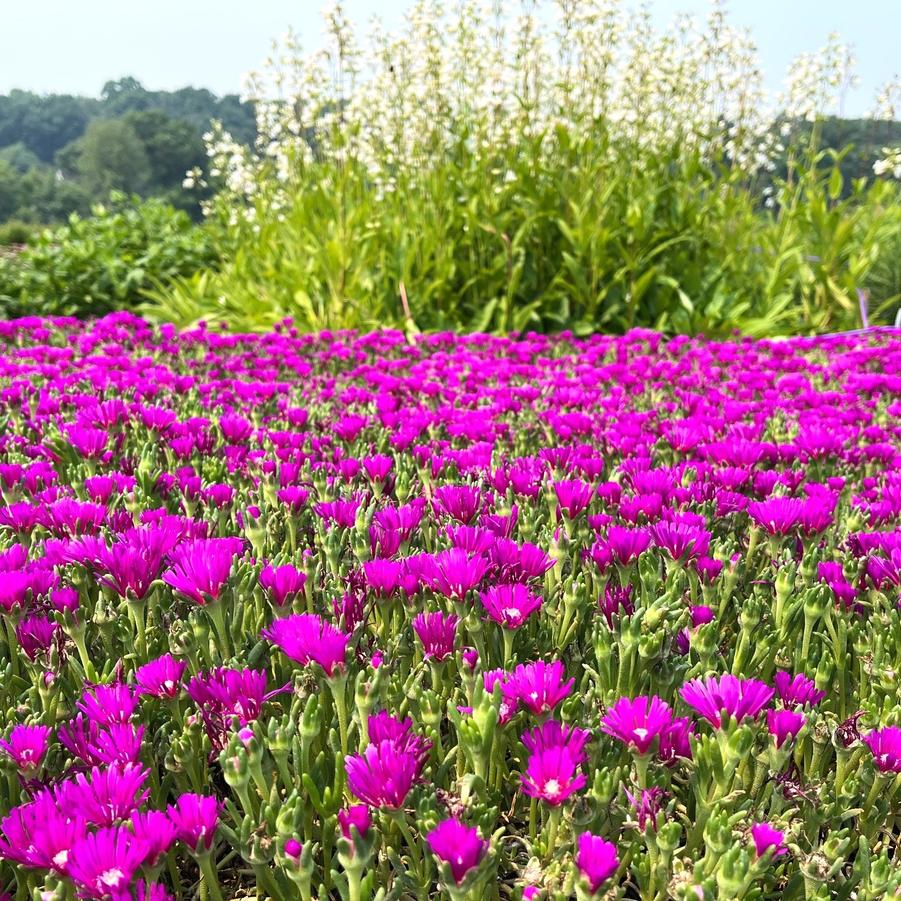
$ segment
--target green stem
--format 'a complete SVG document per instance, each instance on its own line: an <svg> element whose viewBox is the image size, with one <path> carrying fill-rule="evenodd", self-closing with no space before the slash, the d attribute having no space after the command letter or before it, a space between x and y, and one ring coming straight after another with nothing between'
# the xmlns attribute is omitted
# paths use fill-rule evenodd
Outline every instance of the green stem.
<svg viewBox="0 0 901 901"><path fill-rule="evenodd" d="M201 884L206 886L212 901L224 901L220 887L215 866L213 862L213 858L210 852L198 854L197 858L202 876Z"/></svg>

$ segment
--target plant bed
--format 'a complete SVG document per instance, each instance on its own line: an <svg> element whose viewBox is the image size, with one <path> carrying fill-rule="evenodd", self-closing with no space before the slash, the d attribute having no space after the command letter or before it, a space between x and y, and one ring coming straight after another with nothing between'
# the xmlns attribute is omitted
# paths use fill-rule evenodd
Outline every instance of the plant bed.
<svg viewBox="0 0 901 901"><path fill-rule="evenodd" d="M127 313L89 322L32 318L0 323L0 461L0 646L4 776L0 781L0 886L17 899L316 898L898 898L901 621L901 340L893 333L718 343L635 330L622 337L420 335L412 345L399 332L298 334L289 326L251 336L155 329Z"/></svg>

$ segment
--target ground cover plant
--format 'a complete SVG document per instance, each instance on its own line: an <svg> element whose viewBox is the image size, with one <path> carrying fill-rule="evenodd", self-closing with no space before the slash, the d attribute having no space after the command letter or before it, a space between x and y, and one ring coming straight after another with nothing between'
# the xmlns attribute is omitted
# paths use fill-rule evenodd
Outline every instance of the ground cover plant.
<svg viewBox="0 0 901 901"><path fill-rule="evenodd" d="M93 322L31 318L1 324L0 635L3 776L0 780L0 886L16 899L425 898L881 898L901 896L897 851L901 738L897 672L901 655L901 339L884 332L781 341L707 341L634 330L622 337L427 335L410 344L400 332L299 334L289 325L255 336L157 328L123 312Z"/></svg>

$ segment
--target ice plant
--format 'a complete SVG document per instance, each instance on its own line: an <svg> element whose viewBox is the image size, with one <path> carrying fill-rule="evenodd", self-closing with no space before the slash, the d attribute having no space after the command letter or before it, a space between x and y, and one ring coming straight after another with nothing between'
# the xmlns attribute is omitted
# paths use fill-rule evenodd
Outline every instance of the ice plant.
<svg viewBox="0 0 901 901"><path fill-rule="evenodd" d="M528 731L521 736L521 740L529 752L535 753L552 748L565 748L575 760L580 761L585 759L584 748L592 737L590 732L574 726L564 725L554 720L547 720L543 724Z"/></svg>
<svg viewBox="0 0 901 901"><path fill-rule="evenodd" d="M779 857L788 853L784 843L785 833L766 822L755 824L750 830L754 845L756 856L761 857L772 849L773 857Z"/></svg>
<svg viewBox="0 0 901 901"><path fill-rule="evenodd" d="M214 539L195 539L180 545L173 555L173 566L162 574L162 579L176 591L197 604L206 605L218 599L229 578L235 557L241 551L243 542L236 538L218 538Z"/></svg>
<svg viewBox="0 0 901 901"><path fill-rule="evenodd" d="M456 632L458 617L453 614L446 614L439 611L417 615L413 620L412 626L420 640L426 659L432 659L439 662L445 659L453 653L455 646Z"/></svg>
<svg viewBox="0 0 901 901"><path fill-rule="evenodd" d="M276 621L261 634L282 650L291 660L304 666L317 662L329 677L345 666L346 648L351 637L315 614L298 614Z"/></svg>
<svg viewBox="0 0 901 901"><path fill-rule="evenodd" d="M290 564L275 567L270 564L263 568L260 574L260 584L277 607L284 607L292 602L295 597L302 592L306 581L306 574Z"/></svg>
<svg viewBox="0 0 901 901"><path fill-rule="evenodd" d="M519 665L506 679L502 692L509 701L522 703L532 714L540 715L550 712L566 697L570 694L575 683L574 679L563 682L564 674L563 662L557 661L548 664L542 661Z"/></svg>
<svg viewBox="0 0 901 901"><path fill-rule="evenodd" d="M647 754L651 747L672 724L673 716L670 706L658 696L640 696L633 699L621 697L611 706L601 721L601 727L604 732L634 749L641 755Z"/></svg>
<svg viewBox="0 0 901 901"><path fill-rule="evenodd" d="M867 745L872 754L874 764L879 772L890 773L901 773L901 728L894 726L890 726L874 730L867 734L862 736L861 740Z"/></svg>
<svg viewBox="0 0 901 901"><path fill-rule="evenodd" d="M188 663L182 660L178 660L170 654L166 654L146 663L135 671L135 680L139 694L162 698L172 699L177 697L183 688L182 679Z"/></svg>
<svg viewBox="0 0 901 901"><path fill-rule="evenodd" d="M743 680L729 674L720 676L691 680L685 683L680 690L680 695L685 702L717 728L721 728L723 711L736 721L755 717L771 701L775 690L759 680Z"/></svg>
<svg viewBox="0 0 901 901"><path fill-rule="evenodd" d="M522 775L522 788L526 795L537 798L554 807L561 805L573 794L586 786L586 776L578 770L583 758L582 752L571 745L561 744L537 748L529 756L528 763Z"/></svg>
<svg viewBox="0 0 901 901"><path fill-rule="evenodd" d="M477 867L488 851L489 843L480 838L477 828L467 826L454 817L442 821L426 835L426 840L433 853L440 861L449 864L455 882L459 885L471 870Z"/></svg>
<svg viewBox="0 0 901 901"><path fill-rule="evenodd" d="M48 748L49 738L51 732L50 728L42 725L19 725L13 727L7 740L0 740L0 746L14 763L19 772L28 777L32 776L40 766Z"/></svg>
<svg viewBox="0 0 901 901"><path fill-rule="evenodd" d="M365 804L357 804L339 810L337 814L338 821L343 837L352 839L352 828L356 829L360 835L365 837L372 825L369 807Z"/></svg>
<svg viewBox="0 0 901 901"><path fill-rule="evenodd" d="M767 713L767 724L770 734L774 737L777 748L782 746L788 739L796 737L805 722L805 716L801 713L786 709L769 709Z"/></svg>
<svg viewBox="0 0 901 901"><path fill-rule="evenodd" d="M197 853L210 851L214 840L220 811L220 804L214 797L188 793L179 796L175 804L168 807L169 818L175 827L177 839L182 842L192 851Z"/></svg>
<svg viewBox="0 0 901 901"><path fill-rule="evenodd" d="M68 856L66 872L78 886L83 897L102 899L110 897L121 897L123 891L133 884L136 875L148 856L150 848L144 841L138 838L125 826L111 826L86 835L75 842Z"/></svg>
<svg viewBox="0 0 901 901"><path fill-rule="evenodd" d="M825 696L826 692L817 689L815 683L801 672L793 677L788 672L780 670L776 674L774 678L775 691L780 700L787 706L794 707L809 705L814 706L820 702Z"/></svg>
<svg viewBox="0 0 901 901"><path fill-rule="evenodd" d="M369 745L362 754L347 756L345 763L349 788L357 798L372 807L400 808L404 803L416 777L416 758L412 751L400 748L391 740L384 740Z"/></svg>
<svg viewBox="0 0 901 901"><path fill-rule="evenodd" d="M580 874L586 880L591 893L596 894L604 883L617 871L619 864L616 846L599 836L585 832L580 834L577 840L577 850L575 862Z"/></svg>
<svg viewBox="0 0 901 901"><path fill-rule="evenodd" d="M532 593L525 584L518 583L493 586L480 594L481 601L486 611L493 620L508 629L518 629L525 623L529 616L539 609L542 603L542 598Z"/></svg>

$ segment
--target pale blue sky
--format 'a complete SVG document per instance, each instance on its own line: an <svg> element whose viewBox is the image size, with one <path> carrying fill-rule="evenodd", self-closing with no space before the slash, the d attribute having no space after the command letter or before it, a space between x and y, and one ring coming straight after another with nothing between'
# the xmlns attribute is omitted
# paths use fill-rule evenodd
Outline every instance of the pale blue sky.
<svg viewBox="0 0 901 901"><path fill-rule="evenodd" d="M41 0L0 0L0 94L17 87L44 92L66 92L96 95L106 80L133 74L149 88L170 89L188 84L208 87L220 93L239 91L242 75L265 58L271 41L292 26L303 35L305 45L317 45L321 29L318 0ZM846 112L853 113L867 110L877 86L901 71L901 0L731 0L731 21L750 27L759 46L770 88L778 90L788 62L801 51L812 51L823 45L830 31L837 31L856 48L861 87L847 98ZM363 23L377 11L388 25L399 23L408 0L346 0L350 16ZM704 13L709 7L707 0L652 0L651 6L662 23L681 11Z"/></svg>

